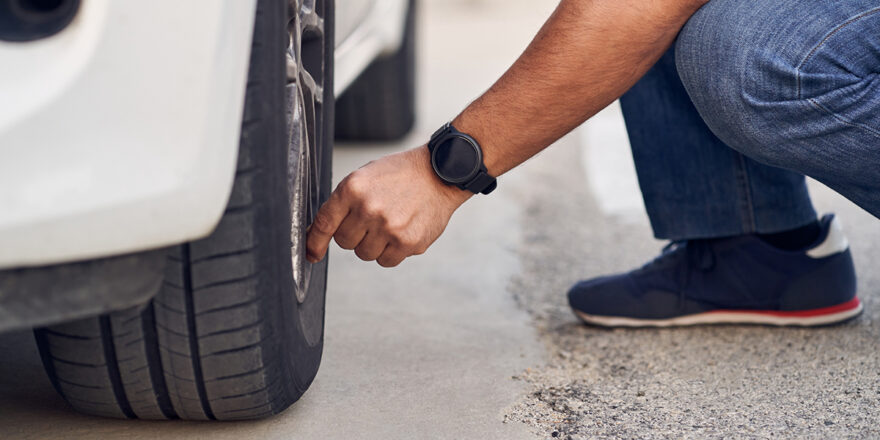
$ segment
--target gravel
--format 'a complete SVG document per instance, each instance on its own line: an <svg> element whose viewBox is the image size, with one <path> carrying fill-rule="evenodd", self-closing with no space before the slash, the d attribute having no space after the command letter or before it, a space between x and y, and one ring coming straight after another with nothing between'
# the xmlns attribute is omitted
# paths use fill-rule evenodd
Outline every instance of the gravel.
<svg viewBox="0 0 880 440"><path fill-rule="evenodd" d="M880 436L880 368L877 294L880 278L871 270L880 256L880 222L822 187L813 186L817 207L837 211L847 224L860 278L860 296L867 310L860 318L839 326L812 329L747 326L716 326L676 329L607 330L581 325L573 316L564 297L569 286L579 279L629 269L651 258L664 244L652 238L647 222L602 217L587 192L576 142L564 141L516 173L520 176L511 180L524 199L524 238L519 249L523 271L514 279L510 288L519 305L528 311L546 347L548 361L511 378L528 384L532 390L506 412L505 422L521 422L532 426L541 437L571 439L596 438L765 438L773 437L836 438Z"/></svg>

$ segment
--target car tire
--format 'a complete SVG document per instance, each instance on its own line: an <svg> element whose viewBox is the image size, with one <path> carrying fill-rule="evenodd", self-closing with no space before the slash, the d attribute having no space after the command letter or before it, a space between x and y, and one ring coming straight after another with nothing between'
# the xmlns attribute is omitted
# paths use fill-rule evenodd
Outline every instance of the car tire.
<svg viewBox="0 0 880 440"><path fill-rule="evenodd" d="M329 193L333 114L332 62L333 0L316 0L314 10L301 6L301 0L258 0L236 174L228 205L216 229L206 238L176 246L168 252L164 283L156 297L144 306L35 330L43 363L54 386L69 404L81 412L108 417L149 419L230 420L259 418L282 412L305 392L316 375L322 354L327 260L312 265L304 261L305 229ZM313 21L310 10L324 19Z"/></svg>
<svg viewBox="0 0 880 440"><path fill-rule="evenodd" d="M340 140L365 141L388 141L402 138L411 130L415 122L416 105L415 74L416 0L409 0L402 44L396 52L376 59L349 87L338 99L336 109L336 138Z"/></svg>

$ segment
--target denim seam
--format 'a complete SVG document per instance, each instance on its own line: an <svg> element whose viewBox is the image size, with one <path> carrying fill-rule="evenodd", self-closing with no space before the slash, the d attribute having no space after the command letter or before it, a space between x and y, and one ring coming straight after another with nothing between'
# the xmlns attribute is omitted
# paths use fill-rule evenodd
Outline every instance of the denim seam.
<svg viewBox="0 0 880 440"><path fill-rule="evenodd" d="M862 19L880 12L880 7L861 12L860 14L837 26L832 30L818 43L811 49L801 62L795 68L796 78L797 98L808 102L819 111L825 113L845 125L855 128L860 128L865 130L875 136L880 137L880 131L866 125L857 123L834 112L821 104L814 98L803 98L802 94L801 75L801 71L804 66L827 41L838 32L844 28Z"/></svg>
<svg viewBox="0 0 880 440"><path fill-rule="evenodd" d="M804 58L796 67L796 82L798 99L803 99L801 87L801 69L829 39L842 29L847 26L866 17L874 14L880 12L880 7L863 12L839 25L832 30L818 43L812 48Z"/></svg>
<svg viewBox="0 0 880 440"><path fill-rule="evenodd" d="M880 131L874 129L868 126L862 124L854 123L854 122L842 117L819 103L819 102L812 98L806 100L819 110L826 113L840 122L846 125L856 128L860 128L865 130L877 137L880 137Z"/></svg>
<svg viewBox="0 0 880 440"><path fill-rule="evenodd" d="M742 233L753 233L757 230L756 226L754 208L750 185L750 180L744 155L740 153L736 153L738 158L738 165L736 168L737 183L741 190L740 207L740 221L745 223L746 229Z"/></svg>

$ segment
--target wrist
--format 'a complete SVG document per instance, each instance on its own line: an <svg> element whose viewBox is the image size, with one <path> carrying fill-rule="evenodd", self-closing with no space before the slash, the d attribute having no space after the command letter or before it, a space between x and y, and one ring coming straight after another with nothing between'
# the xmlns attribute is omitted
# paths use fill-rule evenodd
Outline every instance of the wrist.
<svg viewBox="0 0 880 440"><path fill-rule="evenodd" d="M488 174L497 178L506 171L499 162L499 158L495 146L499 141L499 134L492 132L488 124L485 124L479 116L474 114L474 103L466 109L452 120L452 125L461 132L466 133L475 139L479 144L482 150L483 162L486 167Z"/></svg>
<svg viewBox="0 0 880 440"><path fill-rule="evenodd" d="M442 181L432 168L431 163L431 158L427 145L423 145L412 150L416 161L420 168L424 170L427 175L429 180L433 183L439 194L445 199L451 202L456 208L468 200L474 193L459 188L453 185L449 185Z"/></svg>

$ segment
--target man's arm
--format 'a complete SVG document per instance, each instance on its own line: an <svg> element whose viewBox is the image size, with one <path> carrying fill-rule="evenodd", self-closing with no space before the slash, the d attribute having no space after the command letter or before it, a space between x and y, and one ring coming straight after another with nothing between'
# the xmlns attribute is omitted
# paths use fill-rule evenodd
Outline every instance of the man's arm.
<svg viewBox="0 0 880 440"><path fill-rule="evenodd" d="M563 0L519 59L490 89L466 108L453 122L456 128L471 135L482 145L485 163L491 176L499 176L541 151L616 99L633 85L665 52L689 17L708 0ZM426 145L371 162L345 178L318 212L308 234L307 247L309 260L315 262L324 257L332 237L342 248L353 249L362 260L376 260L385 267L395 266L407 257L422 253L442 234L453 212L473 194L442 183L432 170Z"/></svg>

